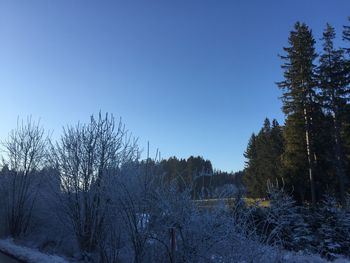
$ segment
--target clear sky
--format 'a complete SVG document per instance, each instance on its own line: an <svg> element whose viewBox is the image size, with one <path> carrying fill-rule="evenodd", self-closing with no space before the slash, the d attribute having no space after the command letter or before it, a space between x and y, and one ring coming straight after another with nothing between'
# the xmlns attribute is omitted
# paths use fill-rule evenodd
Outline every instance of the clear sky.
<svg viewBox="0 0 350 263"><path fill-rule="evenodd" d="M244 168L244 153L250 134L259 130L265 117L275 118L283 124L284 117L281 111L280 92L274 83L282 79L279 55L286 44L289 32L297 20L305 22L312 28L316 39L320 38L326 21L335 26L339 34L350 13L350 0L293 0L288 1L276 0L224 0L94 1L80 0L0 1L0 138L4 138L10 130L15 127L17 118L31 115L35 119L40 118L43 127L54 132L53 137L58 137L64 125L87 121L90 115L101 110L122 118L127 127L139 140L140 146L145 149L149 140L151 153L159 148L163 157L176 156L184 159L192 155L199 155L211 160L215 168L230 171L235 171Z"/></svg>

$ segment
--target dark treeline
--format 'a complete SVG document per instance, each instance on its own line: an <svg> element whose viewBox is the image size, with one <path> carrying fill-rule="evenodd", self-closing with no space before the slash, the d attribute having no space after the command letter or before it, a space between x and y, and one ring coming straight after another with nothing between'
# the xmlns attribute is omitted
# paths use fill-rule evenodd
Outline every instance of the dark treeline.
<svg viewBox="0 0 350 263"><path fill-rule="evenodd" d="M181 191L189 187L193 188L192 193L193 199L208 198L218 198L224 192L230 191L230 193L238 194L238 191L242 191L243 186L242 181L243 172L229 173L218 170L214 170L210 160L206 160L199 156L195 157L191 156L187 159L179 159L175 157L160 161L159 165L161 168L160 170L165 174L165 178L168 183L174 180L176 180L178 188Z"/></svg>
<svg viewBox="0 0 350 263"><path fill-rule="evenodd" d="M307 25L298 22L290 33L288 41L290 46L284 48L284 55L280 56L283 61L282 68L284 72L284 79L277 83L282 92L283 111L286 117L285 123L282 127L274 119L271 124L267 118L260 132L251 136L245 155L247 159L245 171L245 178L248 194L254 197L266 197L268 182L283 184L284 188L290 192L298 202L308 201L313 204L319 202L324 194L335 194L339 201L345 206L346 193L349 189L350 133L350 106L349 102L350 88L350 26L344 26L342 33L342 47L336 47L333 42L336 38L335 30L331 25L327 24L322 37L322 49L318 53L315 48L315 40L310 29Z"/></svg>

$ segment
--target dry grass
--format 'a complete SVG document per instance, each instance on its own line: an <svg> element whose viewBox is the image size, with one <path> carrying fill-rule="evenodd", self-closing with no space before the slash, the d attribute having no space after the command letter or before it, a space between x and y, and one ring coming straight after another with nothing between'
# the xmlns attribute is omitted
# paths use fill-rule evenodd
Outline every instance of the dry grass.
<svg viewBox="0 0 350 263"><path fill-rule="evenodd" d="M218 205L224 205L230 207L232 207L234 204L236 200L235 198L225 198L221 199L206 199L196 200L194 201L198 207L203 208L211 208ZM270 201L268 200L259 199L249 198L243 198L243 199L248 206L257 205L261 207L269 207L270 205Z"/></svg>

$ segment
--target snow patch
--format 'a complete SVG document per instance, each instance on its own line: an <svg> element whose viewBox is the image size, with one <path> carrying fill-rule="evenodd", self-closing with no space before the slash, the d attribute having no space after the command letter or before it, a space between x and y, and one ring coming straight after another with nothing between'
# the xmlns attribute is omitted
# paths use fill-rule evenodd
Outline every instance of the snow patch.
<svg viewBox="0 0 350 263"><path fill-rule="evenodd" d="M5 240L0 240L0 251L2 251L11 255L12 255L18 259L30 263L69 263L68 261L58 256L45 254L35 249L20 246L16 244L14 244L13 240L9 239L3 239Z"/></svg>

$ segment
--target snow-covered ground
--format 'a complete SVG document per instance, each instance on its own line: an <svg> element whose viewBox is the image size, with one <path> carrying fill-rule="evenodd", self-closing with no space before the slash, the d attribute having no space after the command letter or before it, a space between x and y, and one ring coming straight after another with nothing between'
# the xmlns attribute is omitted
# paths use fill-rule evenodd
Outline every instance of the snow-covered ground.
<svg viewBox="0 0 350 263"><path fill-rule="evenodd" d="M4 239L0 241L0 251L4 252L8 254L12 255L18 259L30 263L69 263L68 261L58 256L45 254L35 249L30 248L21 246L16 244L10 239ZM266 256L268 255L263 256L259 259L254 259L253 262L268 262L267 259L277 260L278 262L295 263L327 263L330 262L316 255L306 255L302 253L291 252L281 251L280 254L273 250L270 251L274 255ZM350 263L349 259L338 259L332 262L334 263ZM213 259L214 261L217 260L217 262L223 262L219 259ZM242 263L246 263L246 261L241 261Z"/></svg>
<svg viewBox="0 0 350 263"><path fill-rule="evenodd" d="M11 255L12 255L18 259L30 263L69 263L68 261L58 256L45 254L35 249L20 246L16 244L10 239L3 239L5 240L0 240L0 251L2 251Z"/></svg>
<svg viewBox="0 0 350 263"><path fill-rule="evenodd" d="M306 255L301 252L300 253L294 252L285 252L281 257L281 261L279 262L294 263L326 263L331 262L324 259L317 255ZM333 263L350 263L350 261L347 259L343 258L339 258L332 262Z"/></svg>

